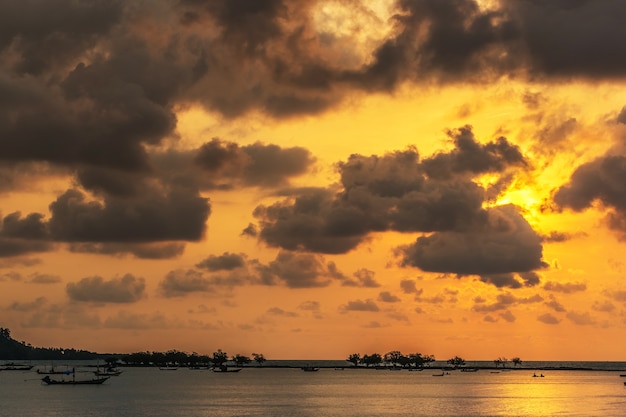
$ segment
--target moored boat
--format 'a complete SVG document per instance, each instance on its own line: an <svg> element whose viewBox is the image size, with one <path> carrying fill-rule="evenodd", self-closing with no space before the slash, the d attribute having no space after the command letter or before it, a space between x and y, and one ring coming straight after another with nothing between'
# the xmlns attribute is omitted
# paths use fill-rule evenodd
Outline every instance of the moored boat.
<svg viewBox="0 0 626 417"><path fill-rule="evenodd" d="M105 377L92 379L88 380L75 380L73 377L72 380L56 380L49 377L51 376L45 376L42 380L45 384L50 385L98 385L103 383L110 378L109 377Z"/></svg>

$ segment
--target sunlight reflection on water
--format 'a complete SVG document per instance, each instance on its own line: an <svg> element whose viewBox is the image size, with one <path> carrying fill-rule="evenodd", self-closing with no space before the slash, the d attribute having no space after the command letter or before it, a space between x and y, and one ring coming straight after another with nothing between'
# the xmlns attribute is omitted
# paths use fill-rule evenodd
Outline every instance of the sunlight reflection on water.
<svg viewBox="0 0 626 417"><path fill-rule="evenodd" d="M125 368L123 376L112 378L101 386L45 386L40 384L36 373L0 372L1 416L64 416L142 417L179 416L191 417L270 416L309 417L356 416L623 416L626 409L626 388L618 372L592 371L548 371L545 378L532 378L532 371L522 370L493 374L485 370L474 373L451 372L443 377L432 377L434 371L400 372L348 369L341 371L322 369L318 372L306 373L298 369L260 369L248 368L234 374L218 374L205 370L160 371L155 368Z"/></svg>

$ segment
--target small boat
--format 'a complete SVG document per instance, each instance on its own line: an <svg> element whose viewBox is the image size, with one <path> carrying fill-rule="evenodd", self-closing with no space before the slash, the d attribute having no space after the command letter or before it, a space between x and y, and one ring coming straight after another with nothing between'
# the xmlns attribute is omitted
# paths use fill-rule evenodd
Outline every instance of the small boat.
<svg viewBox="0 0 626 417"><path fill-rule="evenodd" d="M479 369L477 368L463 368L462 367L461 372L478 372Z"/></svg>
<svg viewBox="0 0 626 417"><path fill-rule="evenodd" d="M36 370L37 374L46 375L68 375L72 373L72 371L68 369L62 370L55 369L54 366L51 366L50 369L38 369Z"/></svg>
<svg viewBox="0 0 626 417"><path fill-rule="evenodd" d="M99 377L108 376L120 376L123 371L111 369L111 370L106 369L108 370L99 371L101 370L94 371L94 374Z"/></svg>
<svg viewBox="0 0 626 417"><path fill-rule="evenodd" d="M178 367L159 367L159 370L173 371L178 369Z"/></svg>
<svg viewBox="0 0 626 417"><path fill-rule="evenodd" d="M218 373L236 373L241 371L243 369L239 368L230 369L226 367L222 367L220 368L216 368L212 369L213 372Z"/></svg>
<svg viewBox="0 0 626 417"><path fill-rule="evenodd" d="M444 376L445 374L443 370L442 370L440 374L432 374L432 376Z"/></svg>
<svg viewBox="0 0 626 417"><path fill-rule="evenodd" d="M301 367L302 371L307 372L315 372L319 371L319 368L306 365L308 366Z"/></svg>
<svg viewBox="0 0 626 417"><path fill-rule="evenodd" d="M98 385L103 383L110 378L109 377L105 377L88 380L75 380L74 378L71 380L55 380L50 378L50 376L45 376L42 380L45 384L50 385Z"/></svg>

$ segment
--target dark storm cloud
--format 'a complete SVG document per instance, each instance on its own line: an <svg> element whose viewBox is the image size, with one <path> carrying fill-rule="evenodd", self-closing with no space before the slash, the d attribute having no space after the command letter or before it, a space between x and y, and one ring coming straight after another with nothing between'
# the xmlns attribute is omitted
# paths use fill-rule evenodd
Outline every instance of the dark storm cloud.
<svg viewBox="0 0 626 417"><path fill-rule="evenodd" d="M2 2L2 14L0 18L0 49L12 49L20 52L14 64L16 72L36 75L55 65L76 58L87 48L93 47L100 37L108 33L121 17L123 1L107 1L78 2L71 0L52 0L48 1L30 0L16 2L8 0Z"/></svg>
<svg viewBox="0 0 626 417"><path fill-rule="evenodd" d="M469 126L450 133L454 146L452 150L421 161L415 147L381 156L352 155L347 162L338 163L343 189L315 189L303 190L289 199L266 206L257 207L254 213L259 221L259 238L270 245L292 250L302 249L322 253L346 253L367 239L369 233L378 231L433 232L398 250L402 266L413 266L429 272L454 273L458 275L479 275L483 281L502 287L533 286L539 284L539 276L532 271L548 266L542 260L542 237L537 234L514 206L503 206L486 209L482 208L487 192L471 178L484 173L505 177L510 170L528 167L519 149L503 138L484 144L478 144ZM348 279L344 285L355 285Z"/></svg>
<svg viewBox="0 0 626 417"><path fill-rule="evenodd" d="M333 269L329 269L328 265L324 263L323 258L316 254L281 251L277 254L275 259L266 265L259 265L257 269L261 277L261 282L266 284L273 285L276 283L282 283L290 288L305 288L324 287L330 284L332 276Z"/></svg>
<svg viewBox="0 0 626 417"><path fill-rule="evenodd" d="M626 46L621 41L626 35L626 28L621 22L626 13L626 4L619 0L585 1L540 1L532 0L526 1L506 0L503 5L510 18L516 22L519 29L521 45L530 60L529 64L535 73L551 76L578 76L598 78L622 78L626 69Z"/></svg>
<svg viewBox="0 0 626 417"><path fill-rule="evenodd" d="M127 274L120 278L116 278L106 281L101 277L97 276L84 278L76 282L67 284L66 291L71 300L85 302L120 303L132 303L137 301L145 295L145 279L136 277L131 274Z"/></svg>
<svg viewBox="0 0 626 417"><path fill-rule="evenodd" d="M187 295L191 293L200 292L213 292L214 288L210 279L206 277L200 272L192 270L177 270L175 271L170 271L159 284L160 291L164 296L169 298L174 297L179 297Z"/></svg>
<svg viewBox="0 0 626 417"><path fill-rule="evenodd" d="M488 216L481 207L485 197L485 190L470 179L471 175L484 172L498 173L523 163L519 150L502 140L481 145L476 142L469 127L464 127L458 135L464 139L455 141L455 148L448 154L441 154L420 163L417 150L412 148L387 154L381 157L374 155L367 157L355 154L346 161L338 164L343 190L337 194L332 190L317 189L305 190L288 200L268 206L258 206L254 214L260 221L260 238L269 244L293 250L300 248L321 253L344 253L354 248L365 239L369 232L392 230L408 232L421 231L425 232L463 229L466 225Z"/></svg>
<svg viewBox="0 0 626 417"><path fill-rule="evenodd" d="M32 213L23 217L18 211L4 216L0 225L0 257L12 257L39 252L45 252L54 248L49 238L48 229L42 215L37 213Z"/></svg>
<svg viewBox="0 0 626 417"><path fill-rule="evenodd" d="M304 174L314 162L315 160L307 149L300 147L282 148L276 145L262 143L258 142L251 145L240 146L232 142L225 142L218 139L214 139L198 149L194 162L213 177L225 181L237 181L246 186L276 186L286 184L288 178Z"/></svg>
<svg viewBox="0 0 626 417"><path fill-rule="evenodd" d="M210 207L207 199L200 197L195 193L180 189L166 194L161 194L157 192L144 194L141 199L122 199L110 198L103 203L96 201L88 201L83 193L77 190L68 190L49 206L52 216L49 222L49 226L52 236L57 240L71 242L145 242L174 240L195 241L202 238L205 230L205 222L210 212Z"/></svg>
<svg viewBox="0 0 626 417"><path fill-rule="evenodd" d="M470 126L465 126L457 130L448 132L449 137L453 140L455 148L447 153L440 153L423 161L422 164L427 175L431 178L449 179L455 174L464 173L479 174L491 172L501 172L511 167L526 167L528 163L517 146L510 144L506 138L500 137L496 141L482 145L477 142Z"/></svg>
<svg viewBox="0 0 626 417"><path fill-rule="evenodd" d="M557 189L553 198L558 208L569 208L579 212L592 207L594 203L598 203L608 212L605 219L608 226L619 234L622 239L626 239L626 183L622 179L626 177L626 157L621 155L606 155L588 163L579 166L571 176L569 183Z"/></svg>
<svg viewBox="0 0 626 417"><path fill-rule="evenodd" d="M513 206L500 206L487 209L485 221L476 222L463 232L453 231L440 232L418 238L414 244L400 248L399 252L402 257L402 265L418 267L425 271L455 273L459 275L479 275L485 280L496 285L517 287L509 274L513 272L520 274L547 267L542 260L541 238ZM538 280L533 275L524 275L524 284L530 286L538 284Z"/></svg>
<svg viewBox="0 0 626 417"><path fill-rule="evenodd" d="M122 256L128 254L140 259L167 259L176 258L184 253L185 244L176 242L170 243L111 243L105 242L103 243L89 242L68 243L68 248L71 252L82 253L88 253L118 256Z"/></svg>

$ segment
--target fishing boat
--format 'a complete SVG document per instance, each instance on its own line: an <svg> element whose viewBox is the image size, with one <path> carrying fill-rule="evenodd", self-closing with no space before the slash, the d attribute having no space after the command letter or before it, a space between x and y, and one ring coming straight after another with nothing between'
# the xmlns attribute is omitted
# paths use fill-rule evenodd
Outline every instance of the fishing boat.
<svg viewBox="0 0 626 417"><path fill-rule="evenodd" d="M35 371L39 374L44 375L68 375L72 373L72 371L68 369L63 370L55 369L53 364L49 369L41 369L39 368Z"/></svg>
<svg viewBox="0 0 626 417"><path fill-rule="evenodd" d="M98 385L103 383L110 378L108 377L104 377L87 380L76 380L73 377L72 380L56 380L51 378L47 374L42 380L45 384L50 385Z"/></svg>
<svg viewBox="0 0 626 417"><path fill-rule="evenodd" d="M98 369L97 371L94 371L94 374L99 377L110 376L117 376L121 375L122 371L112 368L107 368L109 369L102 370L102 371Z"/></svg>
<svg viewBox="0 0 626 417"><path fill-rule="evenodd" d="M319 368L307 365L308 366L301 367L302 371L307 372L315 372L319 371Z"/></svg>
<svg viewBox="0 0 626 417"><path fill-rule="evenodd" d="M224 366L217 368L212 368L212 371L216 373L236 373L242 370L243 369L239 368L230 369Z"/></svg>

